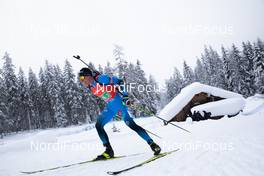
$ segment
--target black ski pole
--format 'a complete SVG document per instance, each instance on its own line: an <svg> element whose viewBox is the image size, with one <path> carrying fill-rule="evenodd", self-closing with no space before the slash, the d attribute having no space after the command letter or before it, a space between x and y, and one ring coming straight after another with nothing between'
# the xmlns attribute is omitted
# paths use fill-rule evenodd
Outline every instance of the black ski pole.
<svg viewBox="0 0 264 176"><path fill-rule="evenodd" d="M159 136L152 132L148 130L147 130L144 128L147 132L161 139L163 138Z"/></svg>
<svg viewBox="0 0 264 176"><path fill-rule="evenodd" d="M162 139L163 138L154 133L144 128L146 132L147 132L157 137L158 138ZM122 119L118 114L116 117L117 120L121 120Z"/></svg>
<svg viewBox="0 0 264 176"><path fill-rule="evenodd" d="M154 114L153 116L154 116L159 119L162 120L168 124L170 124L176 127L185 131L189 133L191 133L191 132L183 128L168 121Z"/></svg>
<svg viewBox="0 0 264 176"><path fill-rule="evenodd" d="M87 66L88 66L89 69L91 67L85 62L81 59L79 55L73 56L75 58L78 60L79 60L85 64Z"/></svg>
<svg viewBox="0 0 264 176"><path fill-rule="evenodd" d="M75 55L77 56L72 56L76 59L79 60L83 63L91 70L96 74L100 74L100 72L93 68L84 61L81 59L79 55Z"/></svg>
<svg viewBox="0 0 264 176"><path fill-rule="evenodd" d="M144 107L140 107L140 109L136 107L133 107L139 109L139 111L142 111L148 114L149 115L151 115L159 119L164 121L166 124L170 124L176 127L185 131L189 133L191 133L191 132L181 127L166 120L157 115L152 111L147 112L142 108Z"/></svg>

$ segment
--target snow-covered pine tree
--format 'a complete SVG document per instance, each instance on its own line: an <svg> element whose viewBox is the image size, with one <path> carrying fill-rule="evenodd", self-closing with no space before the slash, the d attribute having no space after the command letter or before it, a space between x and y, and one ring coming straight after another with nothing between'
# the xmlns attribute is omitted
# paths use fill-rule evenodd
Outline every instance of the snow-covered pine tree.
<svg viewBox="0 0 264 176"><path fill-rule="evenodd" d="M224 47L223 45L221 48L222 53L223 69L223 89L230 90L232 90L232 86L230 81L229 81L232 75L232 72L230 72L230 62L228 54L228 52Z"/></svg>
<svg viewBox="0 0 264 176"><path fill-rule="evenodd" d="M255 44L254 42L254 64L255 76L255 80L257 88L257 93L264 94L264 47L263 40L262 42L259 38Z"/></svg>
<svg viewBox="0 0 264 176"><path fill-rule="evenodd" d="M83 116L80 115L81 107L81 95L77 87L75 74L73 72L72 66L68 60L66 60L65 63L63 74L63 95L65 103L65 108L68 119L68 124L77 124L80 122L84 122L84 120Z"/></svg>
<svg viewBox="0 0 264 176"><path fill-rule="evenodd" d="M5 87L4 82L2 70L0 68L0 138L3 138L4 134L4 133L8 132L9 128L8 127L8 122L7 105L7 96Z"/></svg>
<svg viewBox="0 0 264 176"><path fill-rule="evenodd" d="M58 96L55 101L54 110L54 117L56 120L56 127L65 127L67 124L67 117L64 106L64 102L62 98L63 97Z"/></svg>
<svg viewBox="0 0 264 176"><path fill-rule="evenodd" d="M104 69L104 73L109 75L112 76L114 75L114 68L112 68L110 63L111 62L107 61L107 64Z"/></svg>
<svg viewBox="0 0 264 176"><path fill-rule="evenodd" d="M47 97L47 105L45 111L45 122L48 128L49 127L55 127L56 125L55 112L55 105L57 96L57 92L56 90L58 86L56 85L57 83L55 77L54 68L52 64L51 64L46 60L45 64L44 75L44 84L46 85Z"/></svg>
<svg viewBox="0 0 264 176"><path fill-rule="evenodd" d="M255 83L254 64L254 56L252 44L249 42L246 43L242 42L242 50L241 65L241 69L242 69L240 73L241 74L240 87L240 93L241 93L247 97L250 96L254 95L254 94L256 91Z"/></svg>
<svg viewBox="0 0 264 176"><path fill-rule="evenodd" d="M148 96L148 102L150 109L151 107L152 112L156 113L158 108L160 108L160 93L158 88L158 84L152 75L150 75L148 81L148 87L146 88L147 90L146 89Z"/></svg>
<svg viewBox="0 0 264 176"><path fill-rule="evenodd" d="M114 45L114 47L113 54L115 59L117 63L116 64L115 72L116 72L118 77L122 79L128 75L126 75L127 71L128 64L127 62L124 58L123 48L122 47L118 45Z"/></svg>
<svg viewBox="0 0 264 176"><path fill-rule="evenodd" d="M51 88L50 91L54 90L53 94L49 94L51 95L53 99L52 103L52 107L54 111L55 126L58 127L65 127L67 124L67 117L64 105L65 103L62 95L63 93L62 88L63 90L63 81L62 72L59 66L57 64L56 66L52 65L51 65L53 68L53 76L52 81L50 87Z"/></svg>
<svg viewBox="0 0 264 176"><path fill-rule="evenodd" d="M56 126L59 127L64 127L68 125L68 124L67 116L64 104L65 106L65 101L63 96L64 88L64 82L62 72L59 66L57 65L55 66L53 66L54 74L55 83L55 94L56 92L55 96L56 98L55 103L53 108L54 110L54 117L56 121Z"/></svg>
<svg viewBox="0 0 264 176"><path fill-rule="evenodd" d="M39 88L40 101L39 110L39 119L41 127L42 128L46 128L48 127L48 123L50 114L50 102L48 92L48 82L44 70L43 72L43 68L40 68L39 75L39 83L40 81Z"/></svg>
<svg viewBox="0 0 264 176"><path fill-rule="evenodd" d="M104 70L102 66L101 67L101 63L100 65L99 63L98 70L102 75L104 72Z"/></svg>
<svg viewBox="0 0 264 176"><path fill-rule="evenodd" d="M151 101L154 99L152 99L154 95L150 93L151 94L148 93L146 89L147 89L149 83L147 79L144 71L141 67L141 64L139 60L138 59L136 64L137 65L135 65L131 63L128 66L126 70L127 74L126 78L126 82L128 86L128 88L127 90L132 101L136 102L134 103L145 107L147 112L148 110L155 112L157 111L157 108L154 102ZM147 113L136 111L132 111L132 113L135 117L139 116L143 116L147 115ZM153 85L154 84L154 80L152 80Z"/></svg>
<svg viewBox="0 0 264 176"><path fill-rule="evenodd" d="M246 84L245 82L249 76L249 74L247 72L248 64L246 58L242 57L244 56L239 55L239 60L237 60L238 65L237 66L237 73L238 83L238 87L237 92L241 94L246 94L246 90L248 89Z"/></svg>
<svg viewBox="0 0 264 176"><path fill-rule="evenodd" d="M225 83L224 83L223 79L224 77L223 66L223 62L220 57L216 50L212 50L214 49L210 46L209 48L210 54L210 56L212 60L212 67L211 65L212 72L211 70L212 74L210 77L211 81L210 81L212 86L223 88Z"/></svg>
<svg viewBox="0 0 264 176"><path fill-rule="evenodd" d="M194 74L195 80L196 82L205 83L206 81L205 82L206 78L206 70L203 65L200 59L198 58L197 57L196 66L194 70Z"/></svg>
<svg viewBox="0 0 264 176"><path fill-rule="evenodd" d="M85 118L85 121L89 123L91 123L94 119L90 116L89 111L90 113L89 99L89 97L88 92L90 91L86 89L88 88L85 88L79 80L79 78L77 78L77 87L78 91L80 94L80 99L81 97L80 101L81 109L80 113L83 118Z"/></svg>
<svg viewBox="0 0 264 176"><path fill-rule="evenodd" d="M184 85L183 81L184 83L183 77L177 68L175 66L173 74L168 80L167 79L165 83L166 85L166 96L167 102L169 102L178 94L179 94Z"/></svg>
<svg viewBox="0 0 264 176"><path fill-rule="evenodd" d="M204 83L209 85L218 87L222 87L224 86L222 81L224 76L223 69L223 62L216 51L210 46L209 45L209 50L205 45L204 52L201 57L203 67L205 68L205 78Z"/></svg>
<svg viewBox="0 0 264 176"><path fill-rule="evenodd" d="M28 83L26 78L24 72L20 66L18 76L18 92L19 110L20 122L19 131L24 130L31 130L32 128L32 121L30 116L29 101L29 94Z"/></svg>
<svg viewBox="0 0 264 176"><path fill-rule="evenodd" d="M129 74L127 74L126 79L127 80L125 80L129 87L130 85L131 83L131 86L133 86L132 84L135 84L136 82L136 72L135 65L133 63L129 63L127 71ZM131 88L128 88L128 91L130 91L129 89ZM133 93L132 91L131 93Z"/></svg>
<svg viewBox="0 0 264 176"><path fill-rule="evenodd" d="M20 119L19 118L19 114L20 112L18 111L19 107L18 91L17 78L15 74L15 67L12 63L12 60L7 52L4 56L3 58L4 62L2 71L3 75L3 79L6 95L6 99L8 103L7 105L6 103L7 111L7 117L8 127L9 131L18 131L20 125L19 123Z"/></svg>
<svg viewBox="0 0 264 176"><path fill-rule="evenodd" d="M206 68L205 80L205 84L210 85L212 85L212 81L211 76L212 76L214 71L213 60L210 54L210 52L208 48L207 47L206 45L204 48L204 54L201 55L201 58L204 68Z"/></svg>
<svg viewBox="0 0 264 176"><path fill-rule="evenodd" d="M41 101L40 96L40 92L38 80L35 74L30 67L28 75L28 85L29 103L29 109L30 113L29 113L32 125L32 128L34 129L38 128L37 129L41 128L39 113L39 110Z"/></svg>
<svg viewBox="0 0 264 176"><path fill-rule="evenodd" d="M184 61L183 66L183 83L184 87L194 82L195 80L194 74L192 69L191 67L187 65L186 61Z"/></svg>
<svg viewBox="0 0 264 176"><path fill-rule="evenodd" d="M141 67L141 64L139 60L138 59L135 68L135 77L136 89L134 89L133 94L137 100L139 104L145 106L146 110L157 111L152 108L155 108L151 106L151 102L150 101L147 93L146 88L148 84L146 76L144 71ZM142 112L141 116L148 115L143 112Z"/></svg>
<svg viewBox="0 0 264 176"><path fill-rule="evenodd" d="M232 47L229 53L229 57L230 65L229 69L231 77L229 77L229 84L231 85L232 89L232 91L236 92L240 92L240 86L239 82L241 78L240 74L240 70L242 70L241 66L238 64L241 64L241 59L240 52L236 46L234 45L236 44L232 44Z"/></svg>

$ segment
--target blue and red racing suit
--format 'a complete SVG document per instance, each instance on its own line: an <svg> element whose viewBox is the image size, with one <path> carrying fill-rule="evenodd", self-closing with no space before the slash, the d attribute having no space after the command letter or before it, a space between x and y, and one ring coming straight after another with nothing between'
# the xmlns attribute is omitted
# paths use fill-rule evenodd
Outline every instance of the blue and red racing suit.
<svg viewBox="0 0 264 176"><path fill-rule="evenodd" d="M126 105L123 104L122 99L123 96L127 96L127 92L125 90L124 86L120 86L121 91L120 89L119 92L117 88L119 86L122 80L121 80L114 76L110 76L105 74L100 74L95 77L95 80L91 83L90 88L91 92L95 95L101 98L107 103L105 108L97 118L96 127L99 136L101 140L104 145L110 142L107 134L104 129L104 125L106 125L117 113L121 113L122 118L128 127L129 127L133 130L141 137L147 142L150 143L153 141L144 129L135 123L133 119L129 114Z"/></svg>

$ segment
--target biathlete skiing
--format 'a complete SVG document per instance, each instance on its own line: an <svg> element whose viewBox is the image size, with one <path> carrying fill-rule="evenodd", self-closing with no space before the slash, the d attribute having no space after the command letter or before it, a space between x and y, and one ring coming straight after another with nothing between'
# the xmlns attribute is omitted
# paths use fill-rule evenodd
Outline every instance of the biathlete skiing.
<svg viewBox="0 0 264 176"><path fill-rule="evenodd" d="M102 112L98 115L96 124L95 126L102 143L105 148L105 150L102 154L97 156L96 160L103 160L107 159L114 158L114 151L111 145L107 134L103 127L112 120L115 115L118 114L121 116L126 125L136 132L142 139L146 141L154 153L154 155L158 155L161 151L161 149L153 140L148 134L145 129L135 123L133 119L128 112L128 106L132 103L129 99L128 94L126 91L124 86L119 86L123 84L123 80L118 78L115 76L110 76L106 74L101 74L98 72L85 67L80 70L79 75L79 79L82 84L87 88L96 96L102 98L106 102L106 106Z"/></svg>

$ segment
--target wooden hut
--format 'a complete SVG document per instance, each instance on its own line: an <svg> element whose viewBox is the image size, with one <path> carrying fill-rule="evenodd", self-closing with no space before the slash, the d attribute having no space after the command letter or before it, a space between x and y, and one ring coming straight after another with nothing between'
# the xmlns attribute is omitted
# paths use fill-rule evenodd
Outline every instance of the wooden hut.
<svg viewBox="0 0 264 176"><path fill-rule="evenodd" d="M206 112L203 117L199 116L199 114L195 114L191 112L191 109L196 106L211 102L213 102L236 97L243 98L243 96L239 94L218 88L202 84L201 84L197 82L188 86L181 90L181 91L170 103L166 105L162 111L160 112L160 116L169 121L185 121L188 116L192 117L194 121L195 120L202 120L202 118L206 118L210 117L210 112ZM216 119L220 118L220 116L218 117L214 117L214 119Z"/></svg>

